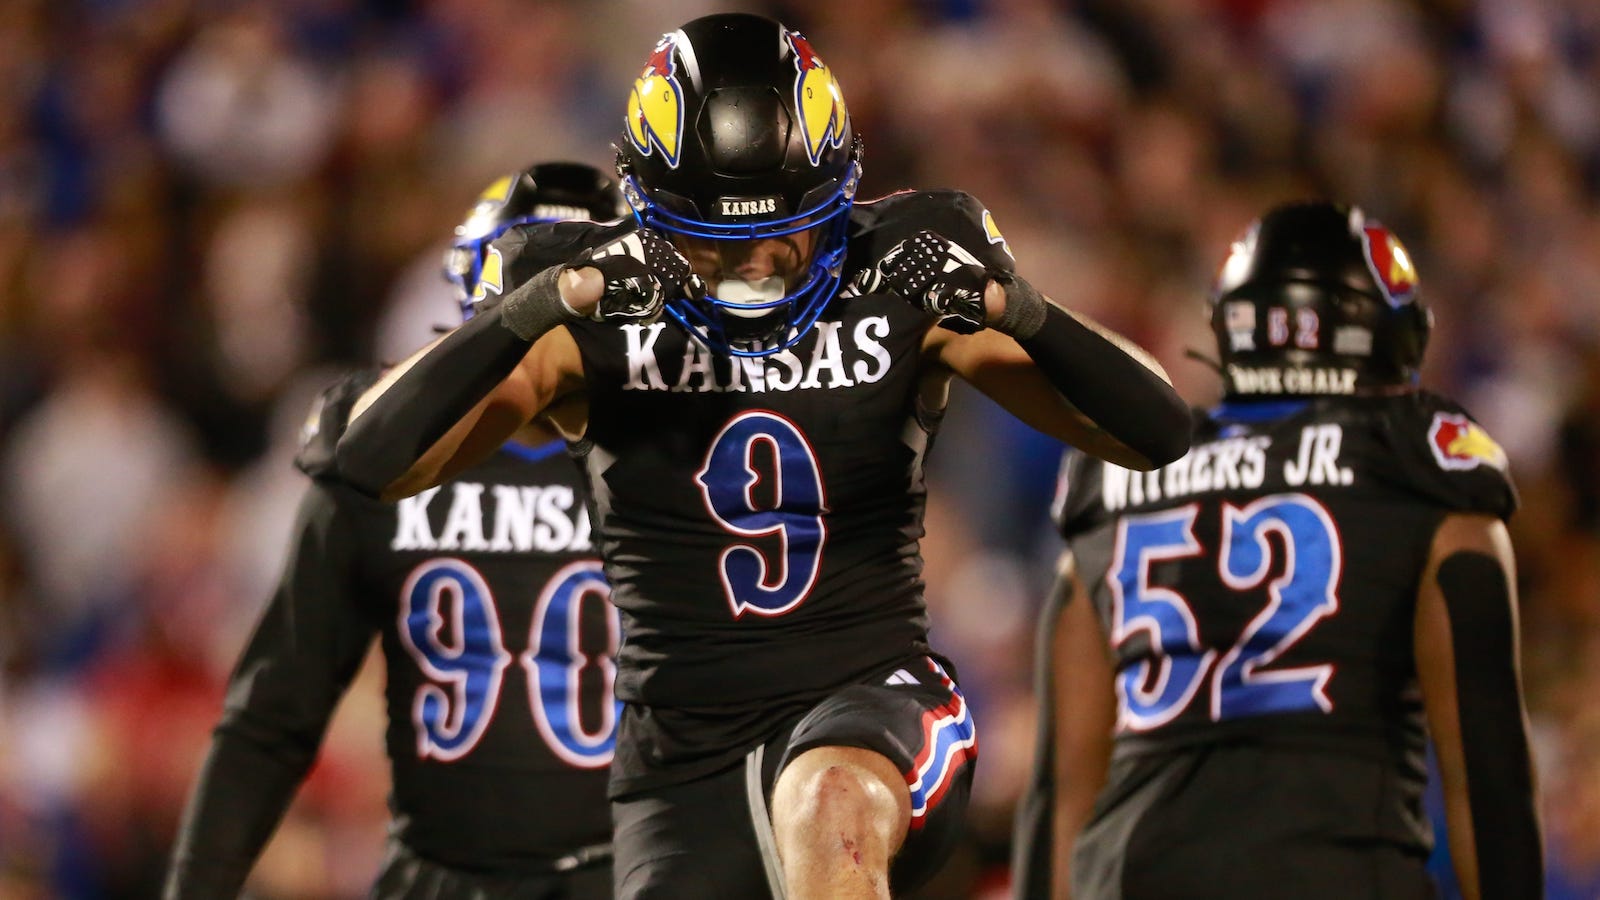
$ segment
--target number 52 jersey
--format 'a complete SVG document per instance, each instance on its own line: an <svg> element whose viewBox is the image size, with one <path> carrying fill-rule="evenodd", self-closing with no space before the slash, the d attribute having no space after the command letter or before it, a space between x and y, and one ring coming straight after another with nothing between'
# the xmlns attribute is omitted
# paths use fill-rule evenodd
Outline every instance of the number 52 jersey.
<svg viewBox="0 0 1600 900"><path fill-rule="evenodd" d="M1502 450L1458 406L1421 391L1397 397L1245 405L1197 417L1193 448L1185 458L1154 472L1133 472L1069 451L1064 461L1054 514L1114 653L1117 758L1238 741L1324 750L1382 762L1399 780L1376 790L1377 836L1420 847L1428 840L1420 811L1426 738L1412 652L1415 598L1435 530L1446 514L1457 512L1509 517L1517 503ZM1278 414L1254 423L1242 420L1254 409Z"/></svg>

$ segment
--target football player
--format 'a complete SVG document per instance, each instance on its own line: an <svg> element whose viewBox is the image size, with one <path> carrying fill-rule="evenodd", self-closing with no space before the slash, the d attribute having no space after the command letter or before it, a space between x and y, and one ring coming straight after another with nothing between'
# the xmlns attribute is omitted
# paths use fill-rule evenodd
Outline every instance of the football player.
<svg viewBox="0 0 1600 900"><path fill-rule="evenodd" d="M364 397L338 449L340 468L373 495L411 495L541 413L584 449L600 545L628 639L619 654L618 695L626 702L612 774L617 890L621 897L881 897L924 879L942 862L968 796L977 737L952 666L930 648L920 574L925 460L954 376L968 380L1038 429L1138 469L1172 461L1188 447L1188 411L1149 358L1047 300L1018 273L995 221L975 198L953 191L908 192L857 204L861 154L836 76L804 36L766 17L726 13L693 20L657 43L628 100L618 168L635 220L615 225L516 228L493 247L503 258L506 299L395 371Z"/></svg>
<svg viewBox="0 0 1600 900"><path fill-rule="evenodd" d="M167 898L234 897L311 765L335 706L377 635L384 655L389 723L386 743L393 774L391 839L373 894L383 898L610 897L610 820L604 785L614 749L618 708L612 686L619 625L593 545L578 469L559 440L533 425L520 430L486 460L398 506L376 502L340 482L333 449L355 399L378 375L358 374L330 388L312 419L297 464L312 477L300 506L285 573L232 677L222 718L186 811L166 884ZM615 181L590 166L547 162L498 180L485 191L457 234L444 266L469 320L493 297L478 288L498 262L486 245L513 225L558 220L616 220L623 211Z"/></svg>
<svg viewBox="0 0 1600 900"><path fill-rule="evenodd" d="M1174 464L1142 474L1070 450L1064 458L1055 516L1069 549L1045 619L1044 740L1032 796L1019 825L1019 896L1093 898L1413 898L1434 893L1425 869L1432 837L1422 809L1427 739L1434 741L1445 795L1450 851L1466 897L1540 898L1541 842L1519 673L1515 563L1505 525L1517 502L1502 449L1457 404L1417 386L1430 324L1411 259L1395 235L1356 208L1315 201L1275 207L1250 227L1222 266L1210 308L1225 390L1221 406L1196 416L1192 451Z"/></svg>

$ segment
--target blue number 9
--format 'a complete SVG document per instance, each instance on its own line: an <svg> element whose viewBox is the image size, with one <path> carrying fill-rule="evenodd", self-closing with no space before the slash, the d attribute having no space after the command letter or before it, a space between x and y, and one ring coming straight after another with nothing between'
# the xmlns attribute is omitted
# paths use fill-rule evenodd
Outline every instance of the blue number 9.
<svg viewBox="0 0 1600 900"><path fill-rule="evenodd" d="M724 548L718 564L726 598L736 618L748 611L765 616L779 616L798 606L809 595L819 573L826 531L823 515L826 506L820 466L809 443L795 424L775 413L751 410L732 419L716 437L696 478L711 516L726 530L736 535L752 537L777 534L781 543L780 557L774 567L758 548L742 542ZM769 508L757 507L750 491L763 479L754 466L753 449L759 441L770 446L775 460L774 505Z"/></svg>
<svg viewBox="0 0 1600 900"><path fill-rule="evenodd" d="M494 714L504 669L513 658L506 650L488 586L471 566L459 560L446 558L427 561L412 572L403 589L398 636L425 675L433 682L418 689L411 712L417 736L419 757L450 761L467 754L482 736ZM453 641L447 644L444 638L446 607L451 617L449 632Z"/></svg>

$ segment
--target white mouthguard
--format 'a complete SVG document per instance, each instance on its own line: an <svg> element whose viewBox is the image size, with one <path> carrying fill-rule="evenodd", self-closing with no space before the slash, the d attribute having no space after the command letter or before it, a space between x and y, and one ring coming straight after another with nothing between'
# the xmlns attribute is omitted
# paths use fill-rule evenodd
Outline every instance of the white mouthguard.
<svg viewBox="0 0 1600 900"><path fill-rule="evenodd" d="M734 304L740 306L754 306L779 300L785 295L785 283L782 277L774 275L756 282L751 282L740 279L726 279L716 283L713 295L725 304ZM728 314L749 318L761 317L773 311L772 307L745 309L724 307Z"/></svg>

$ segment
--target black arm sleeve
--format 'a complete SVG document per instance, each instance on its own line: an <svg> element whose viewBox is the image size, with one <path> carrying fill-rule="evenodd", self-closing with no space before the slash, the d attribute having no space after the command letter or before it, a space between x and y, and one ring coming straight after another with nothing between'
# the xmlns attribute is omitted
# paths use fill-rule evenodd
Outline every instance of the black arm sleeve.
<svg viewBox="0 0 1600 900"><path fill-rule="evenodd" d="M413 466L419 458L513 371L532 345L503 323L503 304L472 317L420 358L351 423L337 444L337 466L343 479L366 494L375 497Z"/></svg>
<svg viewBox="0 0 1600 900"><path fill-rule="evenodd" d="M1017 339L1041 372L1066 399L1104 431L1145 458L1155 468L1180 458L1190 447L1191 419L1189 409L1173 388L1156 373L1101 334L1047 301L1043 320L1034 334ZM1007 287L1008 292L1027 284L1017 277Z"/></svg>
<svg viewBox="0 0 1600 900"><path fill-rule="evenodd" d="M1515 630L1510 613L1510 596L1506 572L1498 561L1482 553L1460 551L1443 560L1436 577L1448 611L1454 656L1458 713L1482 898L1490 900L1543 897L1542 854L1531 761L1516 670Z"/></svg>
<svg viewBox="0 0 1600 900"><path fill-rule="evenodd" d="M1044 898L1050 896L1053 878L1055 775L1054 719L1055 701L1053 684L1055 636L1065 608L1072 600L1074 584L1072 575L1065 571L1058 575L1045 602L1035 635L1034 687L1037 707L1041 712L1036 725L1034 761L1026 792L1017 808L1013 829L1012 866L1015 896L1021 898Z"/></svg>
<svg viewBox="0 0 1600 900"><path fill-rule="evenodd" d="M376 626L362 618L349 590L351 567L350 526L341 514L334 488L315 482L302 500L284 575L231 677L222 717L183 814L164 890L166 899L235 897L313 761L334 708L363 660Z"/></svg>

